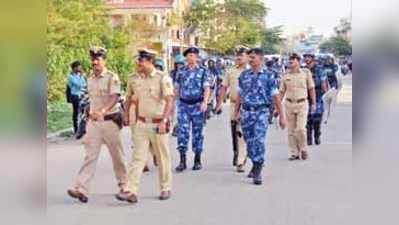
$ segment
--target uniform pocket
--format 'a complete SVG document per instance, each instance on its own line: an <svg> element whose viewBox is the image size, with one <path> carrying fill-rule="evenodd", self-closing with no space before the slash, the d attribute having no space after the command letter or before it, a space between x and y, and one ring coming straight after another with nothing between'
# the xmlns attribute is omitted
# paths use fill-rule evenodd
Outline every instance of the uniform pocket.
<svg viewBox="0 0 399 225"><path fill-rule="evenodd" d="M149 90L149 92L151 96L152 97L158 100L159 99L161 98L161 90L159 85L150 85Z"/></svg>

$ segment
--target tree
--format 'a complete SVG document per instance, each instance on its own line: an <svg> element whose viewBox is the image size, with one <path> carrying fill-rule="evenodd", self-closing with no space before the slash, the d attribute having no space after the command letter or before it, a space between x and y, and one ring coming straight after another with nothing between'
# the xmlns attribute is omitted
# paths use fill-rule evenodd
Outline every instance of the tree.
<svg viewBox="0 0 399 225"><path fill-rule="evenodd" d="M256 45L262 41L262 25L263 19L266 15L267 9L261 1L257 0L227 0L222 3L217 2L213 0L204 0L202 1L198 1L194 4L190 14L185 17L186 26L197 29L203 34L202 41L206 48L212 49L222 53L228 53L238 45L243 44L250 46Z"/></svg>
<svg viewBox="0 0 399 225"><path fill-rule="evenodd" d="M83 67L88 74L90 66L90 60L88 56L88 51L91 46L104 46L108 51L108 56L107 60L109 69L118 73L125 85L127 76L131 71L133 67L133 60L128 51L131 33L127 27L112 28L108 20L108 10L105 6L103 0L48 0L47 25L47 64L48 98L49 101L58 101L64 99L64 94L66 85L66 76L70 69L69 66L72 61L77 60L82 61Z"/></svg>
<svg viewBox="0 0 399 225"><path fill-rule="evenodd" d="M352 46L348 40L342 37L338 36L337 37L333 37L329 39L322 43L319 47L321 52L331 52L339 56L351 55L352 53Z"/></svg>

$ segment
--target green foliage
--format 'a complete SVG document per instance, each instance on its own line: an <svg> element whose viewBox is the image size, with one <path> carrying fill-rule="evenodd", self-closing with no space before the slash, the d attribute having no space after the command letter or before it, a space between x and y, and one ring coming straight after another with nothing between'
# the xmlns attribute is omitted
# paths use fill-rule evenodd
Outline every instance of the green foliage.
<svg viewBox="0 0 399 225"><path fill-rule="evenodd" d="M118 73L125 86L128 74L133 70L133 59L128 53L128 48L131 32L125 27L112 28L107 18L108 10L105 8L103 0L48 0L47 25L47 61L48 99L50 102L64 100L65 96L66 79L70 69L69 64L76 59L81 61L86 75L90 73L90 60L88 56L88 51L91 46L104 46L108 51L108 68L114 72Z"/></svg>
<svg viewBox="0 0 399 225"><path fill-rule="evenodd" d="M198 29L202 35L201 37L201 41L205 46L207 48L215 50L221 53L227 53L232 51L237 45L242 44L249 46L258 45L262 40L262 36L264 28L262 26L263 20L267 13L267 9L261 1L257 0L227 0L223 3L219 3L213 0L204 0L196 2L191 11L185 18L186 26Z"/></svg>
<svg viewBox="0 0 399 225"><path fill-rule="evenodd" d="M72 127L72 109L71 105L63 102L56 102L52 103L48 103L47 108L47 130L50 132L54 132Z"/></svg>
<svg viewBox="0 0 399 225"><path fill-rule="evenodd" d="M331 52L339 56L351 55L352 53L352 46L350 42L346 39L342 37L338 36L337 36L329 39L322 43L319 48L323 52Z"/></svg>

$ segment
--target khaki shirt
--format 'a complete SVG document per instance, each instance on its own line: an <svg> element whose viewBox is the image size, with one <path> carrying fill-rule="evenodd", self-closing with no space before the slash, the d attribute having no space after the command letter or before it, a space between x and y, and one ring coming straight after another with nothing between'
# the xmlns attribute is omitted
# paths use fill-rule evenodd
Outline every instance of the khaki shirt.
<svg viewBox="0 0 399 225"><path fill-rule="evenodd" d="M230 96L231 100L235 101L237 99L238 95L238 79L240 75L246 68L247 67L241 68L235 66L226 71L226 76L224 76L222 83L222 85L226 87L230 87Z"/></svg>
<svg viewBox="0 0 399 225"><path fill-rule="evenodd" d="M163 114L165 105L165 97L174 95L172 78L165 73L161 71L154 69L148 78L143 74L134 74L129 77L128 81L126 97L131 99L134 102L138 101L138 115L142 117L151 118L161 118Z"/></svg>
<svg viewBox="0 0 399 225"><path fill-rule="evenodd" d="M105 69L102 74L97 77L92 73L87 81L88 93L90 101L90 111L92 112L101 110L105 107L109 105L111 100L111 96L114 94L120 94L121 87L120 85L121 83L118 75L112 72ZM114 107L105 113L107 114L116 113L119 109L119 104L117 103Z"/></svg>
<svg viewBox="0 0 399 225"><path fill-rule="evenodd" d="M280 88L280 92L285 92L286 99L287 98L288 98L292 100L297 100L308 97L308 90L315 87L315 85L310 70L306 69L300 69L299 73L294 73L290 71L284 74L281 83Z"/></svg>

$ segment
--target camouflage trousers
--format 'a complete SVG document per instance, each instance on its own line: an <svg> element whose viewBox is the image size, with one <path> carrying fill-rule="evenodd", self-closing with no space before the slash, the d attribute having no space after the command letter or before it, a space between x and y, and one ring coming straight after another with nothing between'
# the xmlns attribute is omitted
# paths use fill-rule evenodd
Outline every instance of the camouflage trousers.
<svg viewBox="0 0 399 225"><path fill-rule="evenodd" d="M204 140L203 131L205 117L204 113L200 111L200 107L201 103L191 104L187 104L180 101L178 107L178 113L177 115L178 125L177 148L179 152L185 154L188 150L188 146L190 135L190 129L191 127L192 141L192 149L194 153L198 154L202 153L203 149L203 138Z"/></svg>
<svg viewBox="0 0 399 225"><path fill-rule="evenodd" d="M266 150L265 141L268 125L268 121L267 121L269 113L269 109L267 108L262 110L256 111L247 111L242 109L240 113L241 121L240 119L244 139L246 143L247 149L247 153L252 162L256 163L260 163L264 162L265 158L265 154Z"/></svg>

